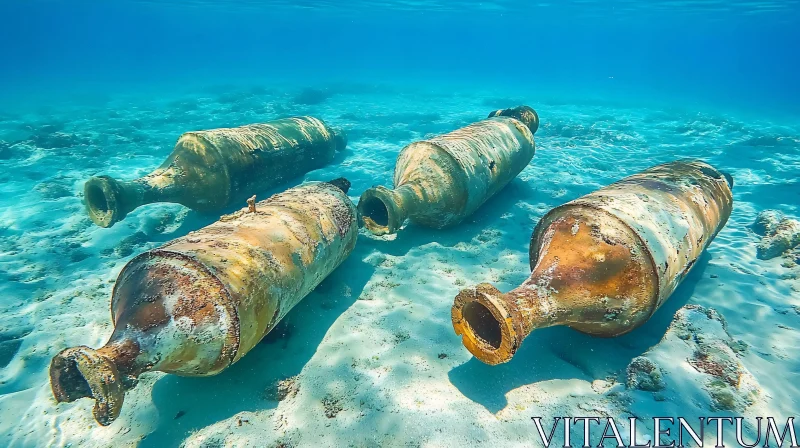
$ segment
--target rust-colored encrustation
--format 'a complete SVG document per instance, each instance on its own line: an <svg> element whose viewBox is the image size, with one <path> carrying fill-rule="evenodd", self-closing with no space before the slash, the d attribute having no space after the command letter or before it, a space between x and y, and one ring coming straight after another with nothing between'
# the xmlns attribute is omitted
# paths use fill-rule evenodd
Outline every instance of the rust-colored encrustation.
<svg viewBox="0 0 800 448"><path fill-rule="evenodd" d="M510 360L526 336L536 328L564 325L595 336L614 337L630 331L645 323L669 297L685 277L703 251L727 222L732 209L732 179L702 161L678 161L654 167L551 210L540 221L532 235L530 249L531 275L522 285L505 294L487 283L460 291L451 310L454 328L467 349L484 362L494 365Z"/></svg>
<svg viewBox="0 0 800 448"><path fill-rule="evenodd" d="M539 124L539 117L531 107L521 106L515 108L492 112L489 118L441 136L407 145L399 154L394 171L394 190L380 186L368 189L361 196L358 207L365 227L374 234L379 235L396 233L407 218L419 225L435 228L443 228L457 225L515 178L531 161L535 152L534 134Z"/></svg>
<svg viewBox="0 0 800 448"><path fill-rule="evenodd" d="M350 185L344 178L332 181L308 183L255 203L204 228L137 256L123 268L114 287L111 304L114 331L105 346L96 350L83 346L66 349L53 358L50 369L51 384L56 400L70 402L83 397L95 398L94 416L101 425L108 425L118 417L126 390L134 386L139 375L148 371L160 371L186 376L205 376L219 373L248 352L304 297L311 291L347 257L355 246L358 229L355 206L345 194Z"/></svg>
<svg viewBox="0 0 800 448"><path fill-rule="evenodd" d="M84 192L87 212L94 223L102 227L110 227L139 206L157 202L169 202L178 203L202 212L214 212L245 199L247 195L279 185L287 180L323 166L333 159L336 152L346 146L346 136L315 117L304 116L277 120L261 124L185 133L179 139L173 151L159 168L144 177L130 181L120 181L107 176L92 177L85 183Z"/></svg>

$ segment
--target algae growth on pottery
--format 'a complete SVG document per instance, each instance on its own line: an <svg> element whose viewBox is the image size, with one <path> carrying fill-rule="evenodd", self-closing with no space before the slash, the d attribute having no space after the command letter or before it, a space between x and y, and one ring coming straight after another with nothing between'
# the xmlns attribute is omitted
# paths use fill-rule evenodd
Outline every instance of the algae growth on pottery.
<svg viewBox="0 0 800 448"><path fill-rule="evenodd" d="M394 171L394 188L390 190L382 186L367 189L361 196L358 207L366 228L376 235L396 233L408 218L416 224L434 228L443 228L456 225L473 213L488 199L497 193L519 174L533 158L535 151L534 135L539 125L539 117L532 108L524 106L492 112L487 119L443 135L408 145L399 153Z"/></svg>
<svg viewBox="0 0 800 448"><path fill-rule="evenodd" d="M346 195L350 185L344 178L333 181L306 183L257 203L251 201L248 208L221 218L218 222L135 257L121 272L114 287L111 310L115 330L104 347L97 350L84 346L65 349L53 358L50 369L51 386L56 400L69 402L85 397L96 399L93 415L99 424L108 425L118 417L122 408L125 391L135 386L140 374L150 371L160 371L186 376L204 376L217 374L246 354L302 299L346 259L355 246L357 233L356 208Z"/></svg>
<svg viewBox="0 0 800 448"><path fill-rule="evenodd" d="M0 391L0 448L418 447L448 448L545 446L533 418L540 417L544 434L560 418L550 446L563 447L565 418L572 418L571 446L617 445L604 435L604 417L613 417L627 446L630 416L640 417L634 445L680 443L678 426L661 421L671 435L657 435L651 417L684 418L694 426L704 416L742 417L745 442L764 444L766 417L774 417L780 433L789 416L800 435L800 122L799 43L800 0L570 0L551 2L508 0L117 0L0 0ZM467 350L453 326L454 297L475 290L511 309L516 294L528 315L509 319L518 346L510 361L490 366ZM709 244L717 218L705 216L691 246L668 228L684 218L681 212L658 214L673 186L646 170L675 160L702 160L710 166L705 175L688 165L681 178L722 189L717 197L701 187L696 203L726 199L724 172L734 178L733 210ZM328 191L358 222L343 238L286 247L294 236L336 220L327 207L291 208L262 201L295 187L342 177L353 183L347 194ZM506 337L489 308L473 305L461 313L490 345ZM636 174L641 215L603 188ZM704 425L704 446L737 445L735 426L725 421L724 443L716 443L715 424ZM602 417L586 444L578 417ZM539 296L549 296L550 314L567 320L542 322ZM279 258L294 265L313 259L301 280ZM663 241L639 234L638 225L665 235ZM264 212L270 220L243 234ZM319 194L303 190L301 200L316 201ZM669 272L652 268L668 260Z"/></svg>
<svg viewBox="0 0 800 448"><path fill-rule="evenodd" d="M321 119L304 116L276 120L268 123L185 133L179 139L172 152L159 168L142 178L129 181L120 181L107 176L92 177L85 185L84 190L87 212L94 223L102 227L110 227L140 206L157 202L175 202L203 212L218 211L231 204L241 201L251 194L260 192L329 163L334 157L335 152L344 149L346 142L345 134L328 126Z"/></svg>
<svg viewBox="0 0 800 448"><path fill-rule="evenodd" d="M733 207L732 178L702 161L676 161L651 168L551 210L537 224L530 241L530 260L531 276L519 287L504 294L490 284L482 284L461 291L455 299L452 309L453 326L466 348L478 358L490 365L509 361L532 330L557 325L565 325L582 332L605 337L619 336L645 323L670 296L687 275L701 254L727 222Z"/></svg>

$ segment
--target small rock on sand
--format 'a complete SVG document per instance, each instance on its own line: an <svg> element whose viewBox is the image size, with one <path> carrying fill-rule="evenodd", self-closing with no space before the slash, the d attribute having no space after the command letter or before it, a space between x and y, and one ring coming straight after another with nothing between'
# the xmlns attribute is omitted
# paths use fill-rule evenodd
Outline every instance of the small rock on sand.
<svg viewBox="0 0 800 448"><path fill-rule="evenodd" d="M747 407L753 404L760 394L760 388L755 378L743 365L737 354L744 352L741 341L734 340L728 332L724 318L716 310L696 305L688 305L678 310L666 334L659 343L631 362L627 369L627 388L654 392L673 387L681 387L680 394L687 397L691 392L685 388L692 388L708 397L710 410L741 412ZM685 360L699 376L680 366L681 362L674 357L675 353L691 354Z"/></svg>

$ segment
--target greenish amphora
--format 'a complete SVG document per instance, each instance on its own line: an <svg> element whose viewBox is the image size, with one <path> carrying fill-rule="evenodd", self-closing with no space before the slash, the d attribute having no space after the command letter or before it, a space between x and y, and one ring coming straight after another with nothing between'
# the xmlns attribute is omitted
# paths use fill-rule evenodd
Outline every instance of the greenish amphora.
<svg viewBox="0 0 800 448"><path fill-rule="evenodd" d="M514 108L494 111L486 119L437 137L412 143L401 151L395 164L393 189L379 186L368 189L361 196L358 206L363 225L374 235L395 234L407 219L418 225L438 229L457 225L508 184L529 164L535 153L534 135L539 125L539 116L528 105Z"/></svg>
<svg viewBox="0 0 800 448"><path fill-rule="evenodd" d="M81 345L62 350L51 361L49 378L56 402L71 402L84 398L95 399L93 414L99 425L110 425L121 413L125 392L136 386L140 375L155 371L191 377L216 375L246 355L306 296L340 265L354 249L358 234L356 208L347 195L350 184L345 178L326 182L310 182L285 191L260 202L250 201L249 207L221 217L217 222L141 254L126 264L116 280L111 299L111 316L114 329L105 345L96 349Z"/></svg>
<svg viewBox="0 0 800 448"><path fill-rule="evenodd" d="M730 217L733 207L733 177L700 160L679 160L655 166L550 210L538 222L531 237L529 257L531 276L515 289L504 293L491 284L483 283L464 289L456 296L450 313L455 333L461 336L463 345L478 359L492 366L510 361L527 336L537 329L561 325L598 337L616 337L642 326L671 296Z"/></svg>
<svg viewBox="0 0 800 448"><path fill-rule="evenodd" d="M238 127L184 133L165 162L150 174L135 180L125 181L105 176L92 177L85 184L84 193L87 212L94 223L102 227L110 227L141 205L159 202L178 203L201 212L214 212L219 211L256 193L278 185L331 162L336 152L346 147L346 137L344 133L329 126L319 119L307 115Z"/></svg>

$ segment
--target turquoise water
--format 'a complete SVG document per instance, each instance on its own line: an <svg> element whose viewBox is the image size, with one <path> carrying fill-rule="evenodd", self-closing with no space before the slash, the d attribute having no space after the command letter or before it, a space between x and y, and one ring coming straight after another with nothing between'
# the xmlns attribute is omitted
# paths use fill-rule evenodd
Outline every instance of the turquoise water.
<svg viewBox="0 0 800 448"><path fill-rule="evenodd" d="M385 1L309 2L89 2L34 1L0 6L0 146L0 440L2 446L525 446L539 442L529 417L596 415L626 417L731 415L789 417L797 414L800 335L800 288L797 258L756 259L757 236L750 227L759 212L771 208L800 219L800 89L797 82L799 1L520 2ZM182 132L255 123L291 115L312 114L348 131L349 146L329 165L258 196L263 198L305 181L348 177L353 202L372 185L391 185L396 154L407 144L482 120L492 110L520 104L533 106L541 118L533 161L516 179L457 228L435 231L410 224L394 238L377 238L362 231L352 256L289 314L281 325L241 361L218 376L197 379L147 373L128 395L120 418L109 427L99 427L91 417L91 399L56 405L46 372L51 358L63 348L79 345L102 347L112 330L108 308L116 274L134 256L217 220L171 203L141 207L111 229L96 228L83 211L83 183L94 174L131 179L147 174L164 160ZM512 362L492 368L471 357L453 332L449 310L459 289L486 281L507 292L529 277L528 250L531 230L546 211L652 165L687 157L700 158L731 173L735 180L733 216L670 300L642 327L624 337L598 340L563 327L540 330L528 338ZM748 347L737 357L761 390L753 405L727 412L712 409L703 377L686 363L687 355L665 335L676 311L686 304L715 308L725 318L729 336ZM626 366L654 346L671 367L666 389L655 394L625 388ZM297 393L279 402L268 393L275 381L296 376Z"/></svg>

